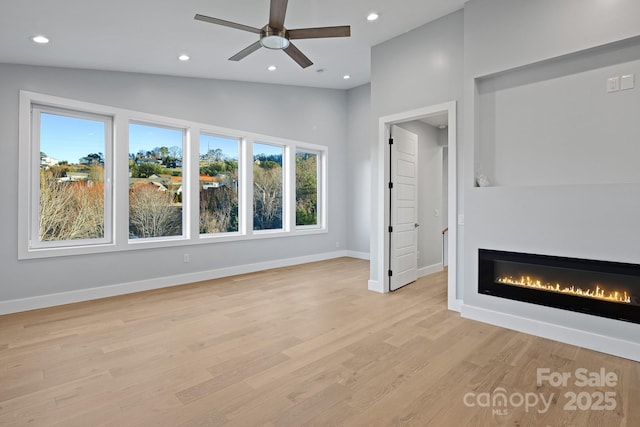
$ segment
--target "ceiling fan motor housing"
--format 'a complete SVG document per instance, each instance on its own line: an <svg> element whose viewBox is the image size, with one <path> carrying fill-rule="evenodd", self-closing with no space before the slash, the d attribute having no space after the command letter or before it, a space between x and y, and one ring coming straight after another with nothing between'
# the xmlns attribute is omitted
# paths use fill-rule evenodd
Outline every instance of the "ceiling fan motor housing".
<svg viewBox="0 0 640 427"><path fill-rule="evenodd" d="M267 25L261 29L260 43L263 47L276 50L286 49L290 44L287 33L286 29L276 29L272 28L268 25Z"/></svg>

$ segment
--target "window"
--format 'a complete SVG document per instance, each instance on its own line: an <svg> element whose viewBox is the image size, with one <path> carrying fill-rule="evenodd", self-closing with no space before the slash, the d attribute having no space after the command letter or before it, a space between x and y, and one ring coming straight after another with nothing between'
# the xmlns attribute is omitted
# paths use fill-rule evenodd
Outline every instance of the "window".
<svg viewBox="0 0 640 427"><path fill-rule="evenodd" d="M183 208L182 151L184 135L183 130L133 123L129 124L129 237L133 239L178 236L183 235Z"/></svg>
<svg viewBox="0 0 640 427"><path fill-rule="evenodd" d="M283 147L259 143L253 143L253 206L254 210L253 221L253 226L254 230L270 230L283 229Z"/></svg>
<svg viewBox="0 0 640 427"><path fill-rule="evenodd" d="M326 233L327 229L327 147L282 139L150 114L29 92L20 91L19 197L18 209L19 259L62 256L278 237L300 234Z"/></svg>
<svg viewBox="0 0 640 427"><path fill-rule="evenodd" d="M39 163L33 168L36 176L37 188L33 193L35 219L32 223L30 241L32 247L83 245L108 242L111 238L110 215L110 193L107 185L110 175L110 166L108 156L104 156L111 143L112 125L110 117L35 105L33 109L33 147L39 155L33 159Z"/></svg>
<svg viewBox="0 0 640 427"><path fill-rule="evenodd" d="M297 151L295 160L296 166L296 226L318 226L318 167L319 157L317 153Z"/></svg>
<svg viewBox="0 0 640 427"><path fill-rule="evenodd" d="M240 140L212 135L202 133L200 137L199 150L199 229L201 234L228 233L239 231L239 201L238 197L239 183L238 163L239 159L239 148Z"/></svg>

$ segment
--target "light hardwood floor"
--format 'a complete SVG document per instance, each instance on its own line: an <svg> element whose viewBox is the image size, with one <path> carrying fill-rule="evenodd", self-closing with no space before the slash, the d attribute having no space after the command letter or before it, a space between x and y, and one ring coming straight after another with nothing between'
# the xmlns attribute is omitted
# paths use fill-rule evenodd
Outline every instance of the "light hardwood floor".
<svg viewBox="0 0 640 427"><path fill-rule="evenodd" d="M640 426L640 364L634 362L468 320L446 310L446 277L442 272L422 279L394 293L382 295L367 291L368 262L344 258L340 259L0 317L0 425L123 426L300 426L307 425L384 426ZM578 387L574 383L576 369L613 372L618 380L615 386ZM566 387L536 384L537 368L573 375ZM610 410L579 409L596 402L608 391ZM533 396L552 401L547 411L541 401L527 410L518 404L521 397L535 403ZM485 400L502 391L510 401L504 407ZM566 393L576 393L576 411L565 408L571 398Z"/></svg>

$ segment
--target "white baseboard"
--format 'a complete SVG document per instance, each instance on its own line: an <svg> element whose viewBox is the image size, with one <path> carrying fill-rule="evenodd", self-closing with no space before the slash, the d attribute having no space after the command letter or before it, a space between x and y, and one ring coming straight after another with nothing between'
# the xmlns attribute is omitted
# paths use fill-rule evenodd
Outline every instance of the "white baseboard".
<svg viewBox="0 0 640 427"><path fill-rule="evenodd" d="M578 330L503 313L463 304L461 312L462 317L541 337L593 350L636 361L640 361L640 344Z"/></svg>
<svg viewBox="0 0 640 427"><path fill-rule="evenodd" d="M368 283L368 290L380 293L385 293L383 283L375 280L369 280Z"/></svg>
<svg viewBox="0 0 640 427"><path fill-rule="evenodd" d="M421 268L417 270L417 274L418 278L419 278L435 273L439 272L443 270L443 265L442 263L438 263L436 264Z"/></svg>
<svg viewBox="0 0 640 427"><path fill-rule="evenodd" d="M459 299L454 299L449 301L448 306L448 310L452 311L461 312L461 311L463 304L463 300Z"/></svg>
<svg viewBox="0 0 640 427"><path fill-rule="evenodd" d="M345 250L277 260L229 267L211 270L149 279L133 282L91 288L74 291L4 301L0 301L0 315L20 312L91 300L138 292L168 287L248 273L337 258L348 256Z"/></svg>
<svg viewBox="0 0 640 427"><path fill-rule="evenodd" d="M366 260L370 260L370 256L368 252L361 252L348 250L346 251L347 255L346 256L359 259Z"/></svg>

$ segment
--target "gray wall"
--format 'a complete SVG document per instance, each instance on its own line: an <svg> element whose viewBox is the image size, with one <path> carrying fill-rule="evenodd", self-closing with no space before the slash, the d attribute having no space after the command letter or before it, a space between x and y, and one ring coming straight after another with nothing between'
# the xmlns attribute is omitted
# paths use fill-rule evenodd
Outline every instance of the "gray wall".
<svg viewBox="0 0 640 427"><path fill-rule="evenodd" d="M240 265L336 251L336 242L346 242L346 223L344 208L347 198L346 180L347 96L345 91L135 74L35 67L0 64L0 141L3 157L0 179L3 183L3 200L0 216L0 266L2 273L0 301L55 293ZM18 261L17 251L18 153L18 94L21 89L172 117L329 146L329 234L189 246L191 262L185 265L181 260L186 247L130 251L115 253ZM272 108L276 99L278 108Z"/></svg>
<svg viewBox="0 0 640 427"><path fill-rule="evenodd" d="M579 184L640 183L640 171L637 160L640 156L640 146L637 141L640 130L640 122L637 118L640 110L640 90L624 90L608 93L606 89L607 78L633 74L640 77L640 61L630 59L640 58L640 39L634 43L620 48L599 50L520 68L504 74L478 80L476 159L476 171L485 174L494 185L507 186Z"/></svg>
<svg viewBox="0 0 640 427"><path fill-rule="evenodd" d="M460 10L372 48L372 73L371 84L373 137L371 143L373 177L378 174L377 166L378 122L380 117L435 105L454 100L458 102L458 151L464 146L461 129L462 119L463 73L463 35L464 13ZM458 233L458 286L462 284L462 267L461 246L463 231L460 227ZM371 280L379 281L377 260L371 259ZM460 180L459 179L458 208L461 213L464 209ZM372 181L372 202L378 204L376 183ZM374 225L378 222L377 212L373 211L371 220ZM372 244L378 245L376 234L372 234ZM462 160L459 156L458 171L462 170Z"/></svg>
<svg viewBox="0 0 640 427"><path fill-rule="evenodd" d="M484 248L636 263L640 258L640 228L636 225L640 214L640 186L637 182L637 167L629 170L631 162L625 156L637 156L637 124L632 120L619 121L617 114L629 107L637 118L639 89L625 93L606 94L604 77L636 68L636 63L623 64L610 69L571 73L561 76L548 73L548 68L528 67L541 61L578 52L640 34L640 2L632 0L586 2L578 0L553 1L471 0L465 5L465 217L465 304L638 343L637 325L477 295L477 250ZM522 155L512 148L518 147L536 160L569 170L559 172L540 168L534 173L498 166L497 187L473 188L476 160L486 161L485 153L474 151L486 148L480 139L492 133L482 129L485 122L480 113L487 113L484 87L476 87L476 80L492 73L502 73L498 83L505 91L495 93L495 105L488 110L494 111L496 160L499 152L501 165L522 160ZM519 84L502 80L513 67L523 67L532 86ZM592 129L607 123L615 124L606 136L600 134L586 135L581 129ZM624 171L613 171L610 162L617 158ZM580 170L581 165L591 168L603 166L606 172ZM531 117L514 117L509 108ZM546 137L556 144L552 150ZM544 121L544 112L553 112ZM564 164L556 166L557 156ZM635 140L624 135L635 135Z"/></svg>
<svg viewBox="0 0 640 427"><path fill-rule="evenodd" d="M420 226L418 230L418 269L428 267L442 262L442 230L443 194L442 177L443 173L442 154L442 148L438 143L440 130L435 127L420 121L411 121L397 125L404 129L417 135L418 139L418 222Z"/></svg>
<svg viewBox="0 0 640 427"><path fill-rule="evenodd" d="M347 208L345 212L347 216L347 249L358 253L362 255L369 254L371 210L370 204L371 170L370 148L371 142L371 84L366 84L350 90L347 92L348 118L347 173L347 187L349 196L347 202Z"/></svg>

